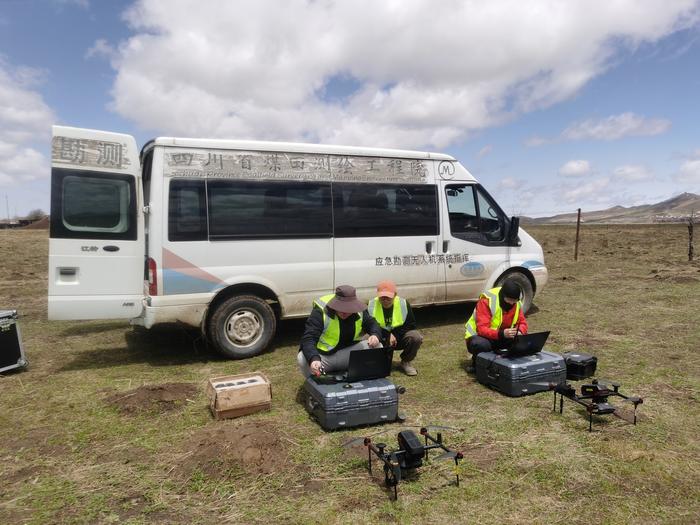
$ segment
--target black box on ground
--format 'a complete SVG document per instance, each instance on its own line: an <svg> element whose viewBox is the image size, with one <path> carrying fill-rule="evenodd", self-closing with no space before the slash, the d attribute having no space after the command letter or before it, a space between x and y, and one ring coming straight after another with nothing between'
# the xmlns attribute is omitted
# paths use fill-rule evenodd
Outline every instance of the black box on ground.
<svg viewBox="0 0 700 525"><path fill-rule="evenodd" d="M320 384L313 377L309 377L304 384L304 404L306 409L318 422L326 430L332 430L379 423L392 422L398 418L398 393L397 388L388 378L366 380L349 383L342 382L330 384Z"/></svg>
<svg viewBox="0 0 700 525"><path fill-rule="evenodd" d="M582 380L594 376L597 368L597 359L595 356L588 354L575 352L563 353L566 364L567 374L567 379L572 380Z"/></svg>
<svg viewBox="0 0 700 525"><path fill-rule="evenodd" d="M550 390L550 384L557 384L564 383L566 379L566 368L564 359L561 355L543 350L533 355L517 357L510 357L492 352L483 352L476 355L476 377L479 382L511 397L516 397Z"/></svg>
<svg viewBox="0 0 700 525"><path fill-rule="evenodd" d="M27 363L24 353L21 341L21 336L17 320L17 310L0 310L0 373L18 368L26 367Z"/></svg>

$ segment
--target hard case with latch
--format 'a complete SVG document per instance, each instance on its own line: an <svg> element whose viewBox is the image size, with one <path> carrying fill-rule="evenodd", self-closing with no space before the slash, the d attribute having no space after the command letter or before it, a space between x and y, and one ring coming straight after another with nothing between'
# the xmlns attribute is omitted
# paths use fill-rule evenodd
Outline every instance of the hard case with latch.
<svg viewBox="0 0 700 525"><path fill-rule="evenodd" d="M563 383L566 379L566 365L563 357L559 354L543 350L534 355L515 357L510 357L492 352L483 352L476 355L476 377L479 382L511 397L516 397L550 390L550 385Z"/></svg>
<svg viewBox="0 0 700 525"><path fill-rule="evenodd" d="M27 363L22 344L20 330L17 322L18 316L16 310L0 310L0 373L20 368L26 367Z"/></svg>

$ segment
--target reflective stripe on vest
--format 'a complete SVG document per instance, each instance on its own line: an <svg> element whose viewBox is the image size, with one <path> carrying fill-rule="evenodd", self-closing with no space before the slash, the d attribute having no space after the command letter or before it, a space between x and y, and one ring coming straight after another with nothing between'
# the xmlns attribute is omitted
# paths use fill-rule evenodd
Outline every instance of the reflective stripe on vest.
<svg viewBox="0 0 700 525"><path fill-rule="evenodd" d="M499 330L503 317L503 311L500 305L498 298L501 288L497 287L489 290L481 294L479 299L486 298L488 301L491 314L491 319L490 328L494 330ZM477 329L476 318L478 305L475 305L474 311L465 325L465 340L477 334ZM519 318L519 314L522 307L521 301L517 301L513 318L511 328L515 326Z"/></svg>
<svg viewBox="0 0 700 525"><path fill-rule="evenodd" d="M385 319L383 307L377 296L368 303L368 311L377 321L381 328L391 332L393 329L403 325L406 321L408 308L406 300L395 295L393 302L393 309L391 321L388 325Z"/></svg>
<svg viewBox="0 0 700 525"><path fill-rule="evenodd" d="M336 294L329 294L314 301L313 306L320 309L323 316L323 331L316 346L317 349L322 352L330 352L337 346L340 340L340 323L337 316L332 317L327 314L326 307L328 303ZM354 342L361 341L362 325L362 315L360 313L355 325Z"/></svg>

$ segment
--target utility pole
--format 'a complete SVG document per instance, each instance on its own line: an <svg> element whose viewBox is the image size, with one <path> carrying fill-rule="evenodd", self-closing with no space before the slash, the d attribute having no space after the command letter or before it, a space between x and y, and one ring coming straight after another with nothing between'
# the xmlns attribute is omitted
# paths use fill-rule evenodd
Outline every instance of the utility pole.
<svg viewBox="0 0 700 525"><path fill-rule="evenodd" d="M579 237L580 228L581 216L581 208L578 208L577 225L576 231L575 248L575 253L574 258L576 262L578 259Z"/></svg>
<svg viewBox="0 0 700 525"><path fill-rule="evenodd" d="M6 203L7 215L8 223L10 220L10 215L9 206L9 202L7 192L5 196L6 198Z"/></svg>
<svg viewBox="0 0 700 525"><path fill-rule="evenodd" d="M688 221L688 230L689 234L688 249L688 260L693 261L694 254L693 239L694 217L694 210L690 215Z"/></svg>

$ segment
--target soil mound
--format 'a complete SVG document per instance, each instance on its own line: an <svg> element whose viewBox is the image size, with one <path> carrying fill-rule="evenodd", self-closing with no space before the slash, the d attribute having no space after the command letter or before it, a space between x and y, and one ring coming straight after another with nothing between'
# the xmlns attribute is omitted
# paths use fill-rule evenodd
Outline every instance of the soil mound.
<svg viewBox="0 0 700 525"><path fill-rule="evenodd" d="M271 424L263 422L248 422L235 426L224 424L205 428L194 434L185 445L187 456L179 463L183 475L189 478L197 471L210 479L227 479L241 473L258 475L275 473L289 468L286 443L282 438L279 430Z"/></svg>
<svg viewBox="0 0 700 525"><path fill-rule="evenodd" d="M147 411L160 413L175 410L183 407L187 400L196 396L198 389L196 385L187 383L167 383L159 385L145 385L130 391L114 393L105 399L107 403L116 407L121 413L132 414Z"/></svg>

